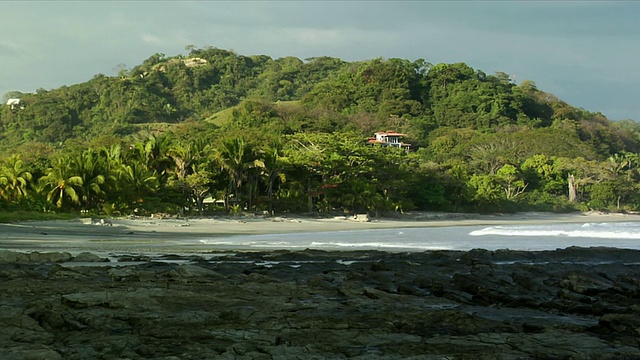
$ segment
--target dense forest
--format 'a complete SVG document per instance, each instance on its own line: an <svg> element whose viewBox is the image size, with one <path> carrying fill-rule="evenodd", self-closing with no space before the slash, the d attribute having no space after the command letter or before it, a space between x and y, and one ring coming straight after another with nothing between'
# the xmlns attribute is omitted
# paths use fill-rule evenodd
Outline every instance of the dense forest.
<svg viewBox="0 0 640 360"><path fill-rule="evenodd" d="M424 60L384 59L350 62L326 56L302 60L294 57L245 56L212 47L188 47L189 54L170 57L156 53L134 68L121 67L116 76L97 75L84 83L31 93L9 92L0 106L0 209L7 211L84 212L107 215L162 212L196 215L216 212L321 213L361 213L380 214L413 210L492 212L597 210L632 211L640 208L640 126L632 121L611 122L604 115L577 108L537 88L533 80L514 84L507 73L486 74L463 63L433 65ZM412 144L410 150L366 144L374 132L390 130L404 134L404 141Z"/></svg>

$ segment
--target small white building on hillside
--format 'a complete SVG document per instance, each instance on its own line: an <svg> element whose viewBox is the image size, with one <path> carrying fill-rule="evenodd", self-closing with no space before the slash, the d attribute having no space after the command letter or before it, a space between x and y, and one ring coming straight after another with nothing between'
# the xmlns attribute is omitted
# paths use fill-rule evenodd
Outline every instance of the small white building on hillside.
<svg viewBox="0 0 640 360"><path fill-rule="evenodd" d="M6 105L11 107L11 109L14 109L20 105L20 99L14 98L10 98L12 99L8 99Z"/></svg>
<svg viewBox="0 0 640 360"><path fill-rule="evenodd" d="M367 144L372 145L379 145L385 147L395 147L404 149L408 151L410 148L411 144L403 143L402 138L407 135L391 131L386 132L375 132L374 137L370 137L367 141Z"/></svg>

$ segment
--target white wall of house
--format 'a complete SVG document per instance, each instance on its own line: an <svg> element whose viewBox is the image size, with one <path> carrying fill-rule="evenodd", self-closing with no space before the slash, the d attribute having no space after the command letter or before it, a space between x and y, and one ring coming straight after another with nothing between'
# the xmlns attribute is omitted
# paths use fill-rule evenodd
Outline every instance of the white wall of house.
<svg viewBox="0 0 640 360"><path fill-rule="evenodd" d="M376 133L375 135L377 141L387 143L391 143L396 144L401 143L400 138L400 136L396 135L389 135L386 133Z"/></svg>

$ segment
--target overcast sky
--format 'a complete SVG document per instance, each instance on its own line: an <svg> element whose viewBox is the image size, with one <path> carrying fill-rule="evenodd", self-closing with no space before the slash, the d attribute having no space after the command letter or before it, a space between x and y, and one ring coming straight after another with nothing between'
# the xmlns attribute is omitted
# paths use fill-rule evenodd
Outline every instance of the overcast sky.
<svg viewBox="0 0 640 360"><path fill-rule="evenodd" d="M231 49L242 55L268 55L274 58L289 56L304 58L328 55L351 61L382 58L424 59L432 64L462 62L490 74L500 71L515 75L518 83L526 79L535 81L539 89L550 92L574 106L601 112L611 119L640 119L640 1L388 1L155 1L23 1L0 1L0 95L13 90L32 93L38 88L50 89L87 81L97 74L115 75L119 63L132 68L156 52L172 56L186 53L186 45Z"/></svg>

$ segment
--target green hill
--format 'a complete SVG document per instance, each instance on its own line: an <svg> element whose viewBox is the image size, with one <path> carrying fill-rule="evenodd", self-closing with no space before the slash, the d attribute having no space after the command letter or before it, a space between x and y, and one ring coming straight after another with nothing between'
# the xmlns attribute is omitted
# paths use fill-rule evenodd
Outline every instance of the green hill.
<svg viewBox="0 0 640 360"><path fill-rule="evenodd" d="M101 161L113 155L130 175L111 175L121 180L145 174L157 181L156 188L144 190L153 195L164 190L163 203L168 204L195 196L196 179L186 177L207 170L207 191L236 195L241 187L248 202L280 199L283 210L414 208L426 209L533 208L568 199L568 175L580 175L576 187L584 207L636 206L629 185L636 179L634 155L640 152L639 128L635 122L611 122L602 115L577 108L540 89L530 80L514 85L506 73L487 74L462 63L433 65L424 60L379 59L351 62L325 56L303 60L292 57L273 59L265 55L243 56L230 51L209 47L191 50L189 56L155 54L131 69L124 69L116 76L96 75L85 83L20 96L20 106L0 105L0 149L5 156L4 174L13 155L23 160L35 179L46 175L58 159L90 153ZM400 155L359 148L375 132L385 130L400 131L411 145L412 153ZM97 200L91 200L92 186L79 191L86 198L69 207L102 207L109 203L126 203L122 209L135 207L135 197L110 199L105 189L96 192ZM240 168L235 173L223 159L231 153L245 149L254 156L234 158ZM271 156L284 159L275 174L264 170ZM407 175L399 184L397 178L379 174L391 170ZM16 190L7 190L12 178L5 176L0 182L6 194ZM94 174L104 184L118 181ZM354 179L368 176L370 181L364 184ZM5 196L7 202L15 204L20 199ZM116 154L107 155L115 147L122 149ZM43 203L55 200L49 193ZM87 160L75 159L79 166ZM365 205L369 200L379 205Z"/></svg>

